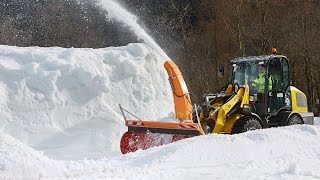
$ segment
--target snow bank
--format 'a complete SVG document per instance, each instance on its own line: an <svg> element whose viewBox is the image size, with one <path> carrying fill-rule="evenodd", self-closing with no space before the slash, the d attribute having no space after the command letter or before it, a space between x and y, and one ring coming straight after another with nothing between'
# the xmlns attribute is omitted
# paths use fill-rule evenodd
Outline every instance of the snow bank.
<svg viewBox="0 0 320 180"><path fill-rule="evenodd" d="M18 47L0 46L0 90L1 94L0 101L0 127L3 132L38 150L42 150L51 157L58 158L75 158L108 156L114 153L119 153L119 138L126 129L124 122L119 110L119 103L139 117L152 120L166 116L173 110L172 94L163 65L163 60L150 48L142 44L130 44L125 47L116 47L101 49L77 49L27 47L27 48Z"/></svg>

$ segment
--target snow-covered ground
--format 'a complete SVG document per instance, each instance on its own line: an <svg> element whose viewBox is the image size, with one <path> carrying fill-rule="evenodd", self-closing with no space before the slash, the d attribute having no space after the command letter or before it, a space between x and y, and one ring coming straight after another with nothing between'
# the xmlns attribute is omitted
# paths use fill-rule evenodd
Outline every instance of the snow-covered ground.
<svg viewBox="0 0 320 180"><path fill-rule="evenodd" d="M236 135L220 135L214 134L198 137L183 140L163 146L124 155L120 155L119 144L120 136L126 129L118 107L119 103L140 117L150 120L170 116L173 110L172 95L163 66L163 60L150 48L142 44L131 44L125 47L97 49L82 49L44 48L32 47L24 48L0 46L0 179L86 179L162 179L306 179L320 179L320 119L316 118L315 125L304 125L258 130Z"/></svg>

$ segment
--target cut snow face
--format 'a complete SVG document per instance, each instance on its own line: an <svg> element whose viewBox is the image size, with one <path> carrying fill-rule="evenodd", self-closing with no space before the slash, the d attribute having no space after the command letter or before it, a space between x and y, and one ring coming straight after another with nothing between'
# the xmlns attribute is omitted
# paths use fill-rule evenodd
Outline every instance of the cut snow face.
<svg viewBox="0 0 320 180"><path fill-rule="evenodd" d="M126 130L123 118L119 109L119 104L139 117L148 120L156 120L161 117L166 117L173 109L173 103L171 90L163 64L163 60L150 48L142 44L130 44L125 47L115 47L100 49L82 49L46 48L32 47L24 48L18 47L0 46L0 114L1 118L0 123L1 131L38 150L42 151L51 158L76 159L85 157L92 158L119 154L119 143L121 136Z"/></svg>

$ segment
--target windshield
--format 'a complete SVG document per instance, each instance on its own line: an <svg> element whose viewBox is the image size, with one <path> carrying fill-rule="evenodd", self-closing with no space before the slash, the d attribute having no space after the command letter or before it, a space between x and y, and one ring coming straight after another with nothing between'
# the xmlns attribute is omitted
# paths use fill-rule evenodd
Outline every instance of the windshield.
<svg viewBox="0 0 320 180"><path fill-rule="evenodd" d="M233 64L233 83L238 83L236 84L242 85L246 84L250 85L250 81L254 80L258 75L259 73L259 68L258 70L259 64L259 62L257 61L249 61L247 62L242 62L237 64ZM261 60L260 63L261 65Z"/></svg>

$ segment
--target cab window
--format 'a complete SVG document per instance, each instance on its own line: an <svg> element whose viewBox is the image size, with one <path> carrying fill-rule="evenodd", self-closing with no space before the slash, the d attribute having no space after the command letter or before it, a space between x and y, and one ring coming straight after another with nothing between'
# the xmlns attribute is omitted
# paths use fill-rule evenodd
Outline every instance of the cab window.
<svg viewBox="0 0 320 180"><path fill-rule="evenodd" d="M269 75L271 78L272 85L272 89L275 90L281 91L282 90L283 82L282 59L280 58L275 58L271 60L269 66Z"/></svg>

